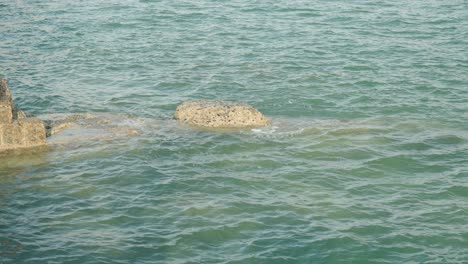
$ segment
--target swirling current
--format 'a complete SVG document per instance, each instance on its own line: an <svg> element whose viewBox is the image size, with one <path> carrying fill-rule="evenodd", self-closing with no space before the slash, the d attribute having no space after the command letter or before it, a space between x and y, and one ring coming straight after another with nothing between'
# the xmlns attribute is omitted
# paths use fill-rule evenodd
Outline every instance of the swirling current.
<svg viewBox="0 0 468 264"><path fill-rule="evenodd" d="M0 77L7 78L18 106L31 114L80 113L117 114L121 123L130 125L139 131L138 135L68 142L46 150L28 151L18 155L0 156L0 263L398 263L468 263L468 2L464 0L443 1L401 0L318 1L112 0L108 1L32 0L0 1ZM183 101L200 98L242 101L254 105L271 119L270 127L233 131L200 130L180 125L171 119L177 105Z"/></svg>

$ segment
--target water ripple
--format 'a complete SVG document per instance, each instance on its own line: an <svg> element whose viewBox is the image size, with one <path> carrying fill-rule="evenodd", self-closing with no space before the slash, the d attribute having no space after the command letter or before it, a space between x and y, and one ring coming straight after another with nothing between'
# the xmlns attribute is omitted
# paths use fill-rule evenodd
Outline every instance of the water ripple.
<svg viewBox="0 0 468 264"><path fill-rule="evenodd" d="M15 1L0 4L0 10L5 15L0 23L0 76L8 78L18 105L33 114L82 112L126 113L140 118L120 118L122 124L137 128L140 133L133 137L85 141L9 156L0 156L0 263L368 263L465 263L468 223L467 108L467 4L463 1L357 1L345 3L334 1L233 1L229 2L148 0L130 1L115 0L101 3L86 1ZM219 131L197 130L179 125L171 119L176 105L182 101L195 98L239 100L253 104L271 118L272 126L251 130Z"/></svg>

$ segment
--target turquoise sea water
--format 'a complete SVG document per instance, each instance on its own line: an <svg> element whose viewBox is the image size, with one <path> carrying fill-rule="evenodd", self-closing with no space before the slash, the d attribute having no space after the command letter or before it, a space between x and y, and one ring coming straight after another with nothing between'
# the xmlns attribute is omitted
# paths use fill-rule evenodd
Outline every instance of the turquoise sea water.
<svg viewBox="0 0 468 264"><path fill-rule="evenodd" d="M206 0L188 1L148 0L76 1L0 0L0 77L7 78L18 105L32 114L89 112L130 114L138 118L123 121L133 123L141 132L136 136L70 144L47 151L28 152L16 157L0 157L0 263L409 263L468 263L468 2L463 0L445 1L399 0L361 1L222 1ZM179 125L170 118L181 101L198 98L235 100L249 102L271 118L272 126L255 130L227 131L201 131Z"/></svg>

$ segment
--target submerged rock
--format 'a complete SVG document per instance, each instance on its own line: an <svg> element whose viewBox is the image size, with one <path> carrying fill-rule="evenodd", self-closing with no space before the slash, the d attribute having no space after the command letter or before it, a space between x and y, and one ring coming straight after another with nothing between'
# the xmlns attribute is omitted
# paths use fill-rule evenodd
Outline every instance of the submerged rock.
<svg viewBox="0 0 468 264"><path fill-rule="evenodd" d="M87 113L78 113L74 114L48 114L40 116L46 124L48 140L48 145L52 146L74 144L76 143L81 144L87 142L96 142L96 140L105 139L120 138L139 134L139 130L142 120L126 114Z"/></svg>
<svg viewBox="0 0 468 264"><path fill-rule="evenodd" d="M253 107L247 104L239 102L216 100L197 100L193 101L188 101L183 103L177 107L174 117L178 120L193 125L214 128L232 128L255 127L261 127L269 125L268 119L263 114Z"/></svg>
<svg viewBox="0 0 468 264"><path fill-rule="evenodd" d="M46 130L43 121L34 117L27 117L25 113L17 109L12 98L11 93L8 87L6 80L2 79L0 81L0 151L12 150L22 148L26 148L40 146L46 144Z"/></svg>
<svg viewBox="0 0 468 264"><path fill-rule="evenodd" d="M63 131L64 130L73 126L78 126L84 120L95 118L97 116L87 113L82 114L63 114L47 115L43 116L46 128L47 133L47 137L50 137L54 135Z"/></svg>

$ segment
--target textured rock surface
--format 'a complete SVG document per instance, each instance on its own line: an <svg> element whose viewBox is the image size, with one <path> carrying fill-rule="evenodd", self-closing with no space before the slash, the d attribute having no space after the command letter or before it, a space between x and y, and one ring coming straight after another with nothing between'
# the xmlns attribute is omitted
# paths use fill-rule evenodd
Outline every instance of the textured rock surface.
<svg viewBox="0 0 468 264"><path fill-rule="evenodd" d="M32 117L26 117L25 113L17 109L14 103L9 89L6 80L2 79L0 81L0 151L39 146L46 144L46 130L44 124L40 119Z"/></svg>
<svg viewBox="0 0 468 264"><path fill-rule="evenodd" d="M10 92L7 85L6 80L2 79L0 79L0 124L11 123L13 119L13 110L14 106Z"/></svg>
<svg viewBox="0 0 468 264"><path fill-rule="evenodd" d="M215 128L231 128L254 127L260 127L268 125L268 119L255 108L247 104L238 102L215 100L197 100L193 101L187 101L178 106L175 113L175 119L179 120L186 123L199 126Z"/></svg>

